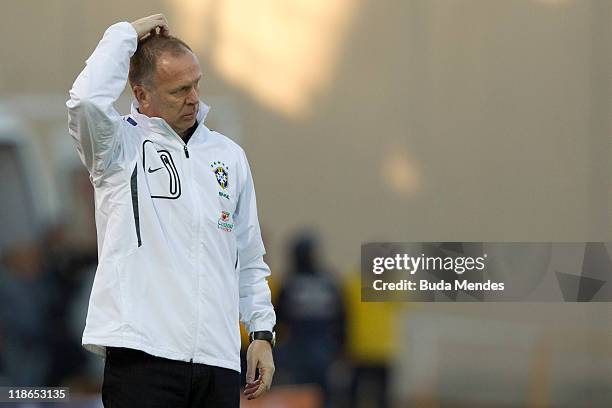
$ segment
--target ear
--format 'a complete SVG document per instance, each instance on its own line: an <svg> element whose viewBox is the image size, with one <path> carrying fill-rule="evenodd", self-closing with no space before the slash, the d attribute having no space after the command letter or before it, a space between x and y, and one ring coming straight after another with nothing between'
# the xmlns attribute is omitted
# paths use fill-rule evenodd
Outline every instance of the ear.
<svg viewBox="0 0 612 408"><path fill-rule="evenodd" d="M140 107L145 109L149 106L150 102L150 96L149 92L143 85L139 84L132 86L132 90L135 97L138 102Z"/></svg>

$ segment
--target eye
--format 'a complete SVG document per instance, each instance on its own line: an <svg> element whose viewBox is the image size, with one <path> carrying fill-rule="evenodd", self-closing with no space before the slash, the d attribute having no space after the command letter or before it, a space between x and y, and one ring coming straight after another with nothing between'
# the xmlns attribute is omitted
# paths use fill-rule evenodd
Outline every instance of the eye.
<svg viewBox="0 0 612 408"><path fill-rule="evenodd" d="M178 89L174 90L170 92L172 95L176 95L181 94L188 92L189 88L190 87L185 86Z"/></svg>

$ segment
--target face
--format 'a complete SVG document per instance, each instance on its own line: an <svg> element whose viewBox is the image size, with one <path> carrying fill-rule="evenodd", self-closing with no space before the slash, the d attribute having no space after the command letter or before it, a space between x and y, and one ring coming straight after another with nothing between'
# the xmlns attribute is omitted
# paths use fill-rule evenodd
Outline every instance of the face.
<svg viewBox="0 0 612 408"><path fill-rule="evenodd" d="M193 53L187 52L176 55L165 52L157 59L157 68L151 86L135 85L133 91L139 103L140 112L150 117L159 117L165 120L175 132L181 136L194 125L199 105L199 82L202 76L198 60Z"/></svg>

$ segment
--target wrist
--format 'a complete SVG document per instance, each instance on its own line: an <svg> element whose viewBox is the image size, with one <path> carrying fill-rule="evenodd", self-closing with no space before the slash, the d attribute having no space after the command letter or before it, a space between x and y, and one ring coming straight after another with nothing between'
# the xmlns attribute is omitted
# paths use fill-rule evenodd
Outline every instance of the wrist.
<svg viewBox="0 0 612 408"><path fill-rule="evenodd" d="M249 339L252 344L255 341L265 341L269 343L271 347L275 347L274 346L276 342L276 333L273 331L254 331L249 334Z"/></svg>

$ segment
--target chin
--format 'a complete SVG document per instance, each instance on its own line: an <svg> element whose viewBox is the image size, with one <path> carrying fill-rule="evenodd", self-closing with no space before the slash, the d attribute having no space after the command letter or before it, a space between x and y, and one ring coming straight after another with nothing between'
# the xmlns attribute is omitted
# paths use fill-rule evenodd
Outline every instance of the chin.
<svg viewBox="0 0 612 408"><path fill-rule="evenodd" d="M189 129L196 123L196 119L192 119L194 120L185 121L181 122L179 127L179 128L183 129L181 133L188 130Z"/></svg>
<svg viewBox="0 0 612 408"><path fill-rule="evenodd" d="M177 122L178 127L185 128L183 129L188 129L193 126L196 121L195 117L194 119L188 120L184 120Z"/></svg>

